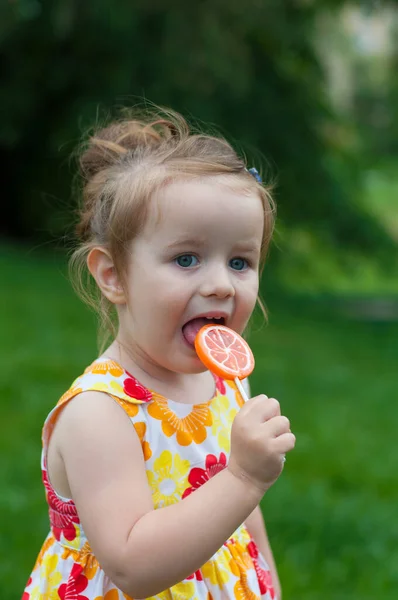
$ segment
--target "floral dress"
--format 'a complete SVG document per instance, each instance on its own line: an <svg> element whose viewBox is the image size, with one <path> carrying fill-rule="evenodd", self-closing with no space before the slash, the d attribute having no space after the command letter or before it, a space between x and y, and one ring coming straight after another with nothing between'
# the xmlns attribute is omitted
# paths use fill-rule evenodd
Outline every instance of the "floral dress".
<svg viewBox="0 0 398 600"><path fill-rule="evenodd" d="M243 402L234 384L217 378L215 396L208 402L195 405L184 404L169 400L144 387L131 375L113 360L101 358L90 365L61 398L46 420L43 428L42 475L49 507L50 531L43 545L21 600L132 600L117 588L103 570L93 554L80 522L74 502L57 494L49 480L46 467L46 454L50 437L59 414L68 401L83 391L96 390L108 393L127 413L140 439L155 510L181 501L227 466L230 448L230 432L233 420ZM201 568L183 581L151 598L159 600L219 600L223 599L250 600L270 600L276 598L269 569L243 523Z"/></svg>

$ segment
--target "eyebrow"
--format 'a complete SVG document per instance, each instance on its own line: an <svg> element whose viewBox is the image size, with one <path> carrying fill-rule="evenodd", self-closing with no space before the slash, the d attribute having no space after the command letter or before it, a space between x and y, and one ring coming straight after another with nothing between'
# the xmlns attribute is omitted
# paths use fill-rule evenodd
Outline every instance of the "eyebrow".
<svg viewBox="0 0 398 600"><path fill-rule="evenodd" d="M259 253L261 250L260 246L249 243L241 242L243 243L237 243L236 246L237 251L245 252L250 253Z"/></svg>
<svg viewBox="0 0 398 600"><path fill-rule="evenodd" d="M167 246L167 250L168 249L174 250L182 247L195 246L193 247L203 246L205 245L205 241L203 239L197 238L184 238L173 242Z"/></svg>
<svg viewBox="0 0 398 600"><path fill-rule="evenodd" d="M196 247L202 247L206 245L206 241L204 239L196 238L184 238L171 243L167 247L168 250L178 250L179 248ZM235 247L237 252L253 253L258 253L262 250L259 246L249 242L238 242Z"/></svg>

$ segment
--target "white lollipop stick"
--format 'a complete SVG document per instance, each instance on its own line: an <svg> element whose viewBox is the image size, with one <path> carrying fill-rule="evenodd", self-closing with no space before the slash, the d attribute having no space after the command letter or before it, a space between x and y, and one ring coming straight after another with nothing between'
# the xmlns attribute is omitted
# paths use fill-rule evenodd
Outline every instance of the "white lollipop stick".
<svg viewBox="0 0 398 600"><path fill-rule="evenodd" d="M234 381L239 391L244 402L247 402L249 399L245 391L239 378L237 377L235 377Z"/></svg>

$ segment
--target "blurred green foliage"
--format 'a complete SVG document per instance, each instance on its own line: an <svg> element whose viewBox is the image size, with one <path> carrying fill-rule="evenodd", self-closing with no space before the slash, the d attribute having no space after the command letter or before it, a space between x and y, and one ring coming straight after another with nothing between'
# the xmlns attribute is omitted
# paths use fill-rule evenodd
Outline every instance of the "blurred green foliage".
<svg viewBox="0 0 398 600"><path fill-rule="evenodd" d="M366 251L392 247L381 225L357 199L360 181L357 155L341 142L340 125L329 104L322 69L312 43L318 15L326 6L336 10L344 1L242 0L146 1L124 2L61 0L10 0L0 4L0 52L2 56L2 90L0 108L3 117L0 135L0 158L3 169L3 213L8 217L0 223L1 232L14 236L43 240L54 239L65 233L71 218L70 182L74 171L68 159L82 133L104 109L117 105L131 105L137 98L145 98L216 126L242 146L251 164L259 164L258 149L268 158L270 171L279 181L277 194L280 222L287 227L306 225L319 239L336 247L349 246Z"/></svg>

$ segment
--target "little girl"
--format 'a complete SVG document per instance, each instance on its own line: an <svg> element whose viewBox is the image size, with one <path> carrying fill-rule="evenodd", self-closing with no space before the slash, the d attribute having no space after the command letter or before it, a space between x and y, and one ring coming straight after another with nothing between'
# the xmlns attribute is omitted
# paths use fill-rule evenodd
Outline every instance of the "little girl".
<svg viewBox="0 0 398 600"><path fill-rule="evenodd" d="M103 323L112 324L112 308L118 319L112 343L73 383L49 415L43 429L42 473L49 509L51 530L45 541L23 595L23 600L122 600L149 598L166 600L280 599L280 586L258 502L282 472L285 453L294 447L295 439L277 401L262 394L244 404L234 384L211 375L197 357L193 342L198 331L206 322L220 322L242 334L258 300L259 276L271 237L273 225L273 205L269 190L263 186L256 170L248 171L243 161L224 139L191 132L182 117L170 111L165 119L150 115L141 120L121 120L95 133L81 156L83 202L78 229L81 243L72 258L72 267L83 285L82 266L87 266L98 291L98 307ZM89 287L82 292L89 299Z"/></svg>

